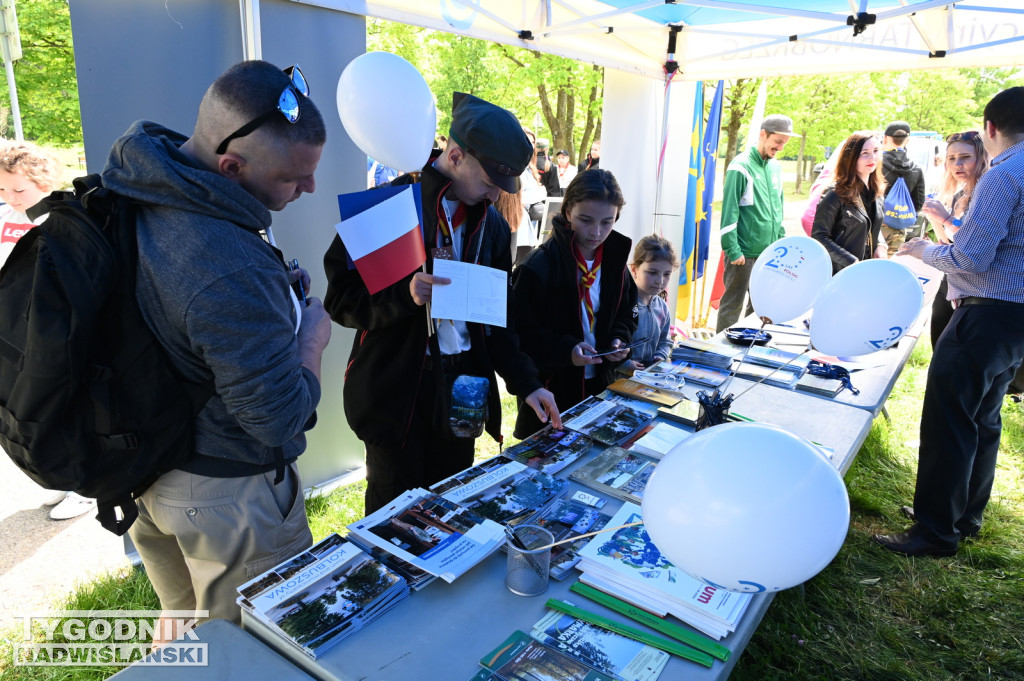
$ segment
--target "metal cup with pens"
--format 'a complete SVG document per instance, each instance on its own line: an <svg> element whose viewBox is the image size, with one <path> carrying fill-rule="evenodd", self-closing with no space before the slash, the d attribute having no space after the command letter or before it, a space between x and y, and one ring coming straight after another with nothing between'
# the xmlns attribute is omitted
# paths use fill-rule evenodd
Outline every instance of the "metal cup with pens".
<svg viewBox="0 0 1024 681"><path fill-rule="evenodd" d="M544 593L547 589L549 581L551 550L554 540L552 533L545 528L534 525L523 525L513 529L506 527L507 551L506 586L512 593L523 596L535 596Z"/></svg>

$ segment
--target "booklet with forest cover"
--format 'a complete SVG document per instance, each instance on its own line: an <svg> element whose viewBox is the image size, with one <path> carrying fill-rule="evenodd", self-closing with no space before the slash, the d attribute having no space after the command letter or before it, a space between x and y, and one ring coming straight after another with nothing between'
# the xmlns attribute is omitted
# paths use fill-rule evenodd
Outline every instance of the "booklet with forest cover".
<svg viewBox="0 0 1024 681"><path fill-rule="evenodd" d="M332 534L312 547L283 562L239 587L238 605L280 635L293 647L315 659L334 645L355 633L409 596L410 590L405 580L353 544L344 540L336 534Z"/></svg>
<svg viewBox="0 0 1024 681"><path fill-rule="evenodd" d="M579 432L597 441L607 445L619 445L628 439L653 421L653 415L591 396L566 411L562 415L563 427Z"/></svg>
<svg viewBox="0 0 1024 681"><path fill-rule="evenodd" d="M527 634L517 630L497 647L480 660L481 666L495 673L498 677L509 680L530 679L548 679L560 681L616 681L616 677L603 673L576 659L552 647L536 641Z"/></svg>
<svg viewBox="0 0 1024 681"><path fill-rule="evenodd" d="M668 662L670 655L664 651L567 614L549 609L546 615L534 625L530 633L534 639L560 651L600 671L620 679L631 681L656 681Z"/></svg>

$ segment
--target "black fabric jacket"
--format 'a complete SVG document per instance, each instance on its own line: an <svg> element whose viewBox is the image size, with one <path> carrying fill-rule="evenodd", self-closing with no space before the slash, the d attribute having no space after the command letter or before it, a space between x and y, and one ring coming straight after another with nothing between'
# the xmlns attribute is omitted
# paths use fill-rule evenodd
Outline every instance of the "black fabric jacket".
<svg viewBox="0 0 1024 681"><path fill-rule="evenodd" d="M874 219L870 218L863 208L855 204L846 202L832 189L827 189L818 203L812 227L811 236L824 245L832 260L834 273L861 260L872 258L874 248L879 242L879 235L882 222L884 199L880 197L875 200Z"/></svg>
<svg viewBox="0 0 1024 681"><path fill-rule="evenodd" d="M359 438L370 445L395 448L403 445L414 410L420 380L435 375L438 391L444 389L442 371L425 372L428 343L425 308L414 303L409 288L412 274L371 296L355 268L349 268L348 253L337 235L323 259L329 285L323 302L333 321L357 331L346 370L344 390L344 409L349 424ZM488 433L500 442L501 408L494 372L500 373L510 393L524 398L541 386L533 362L520 350L513 326L512 295L508 290L507 328L468 323L472 346L470 352L476 372L490 379ZM480 248L479 264L511 272L510 231L507 223L488 202L467 207L462 254L470 262ZM436 243L438 223L444 211L440 201L452 182L428 162L420 175L423 229L427 252L427 272L432 271L431 247ZM391 185L412 184L415 180L406 174L393 181Z"/></svg>
<svg viewBox="0 0 1024 681"><path fill-rule="evenodd" d="M584 369L570 363L573 346L583 341L581 310L577 286L577 267L571 248L574 235L561 215L555 215L551 237L528 255L512 276L515 315L522 348L534 360L544 384L554 394L559 410L564 411L585 398ZM601 271L599 308L595 325L595 336L599 350L609 349L614 337L628 343L636 329L638 314L636 286L627 266L631 250L631 239L613 230L604 243ZM536 432L542 425L530 407L520 407L514 435L521 438ZM606 362L594 366L605 383L612 383L614 364Z"/></svg>
<svg viewBox="0 0 1024 681"><path fill-rule="evenodd" d="M899 177L903 177L909 191L916 212L920 213L926 198L926 184L923 170L908 158L906 151L902 148L897 148L883 153L883 173L886 183L885 195L887 196L893 185Z"/></svg>

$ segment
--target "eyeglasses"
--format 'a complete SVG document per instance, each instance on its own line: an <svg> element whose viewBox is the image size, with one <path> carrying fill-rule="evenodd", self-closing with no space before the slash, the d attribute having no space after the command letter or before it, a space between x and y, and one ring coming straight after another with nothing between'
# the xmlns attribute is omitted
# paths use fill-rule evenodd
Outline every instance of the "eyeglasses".
<svg viewBox="0 0 1024 681"><path fill-rule="evenodd" d="M961 133L955 133L948 136L945 141L948 143L952 143L960 141L971 141L980 136L980 132L974 130Z"/></svg>
<svg viewBox="0 0 1024 681"><path fill-rule="evenodd" d="M225 153L230 142L234 139L243 137L250 134L278 113L284 116L289 123L293 124L297 122L300 116L299 96L308 97L310 92L309 87L297 63L283 70L290 77L290 81L281 94L275 108L246 123L224 139L216 149L216 154L220 155Z"/></svg>

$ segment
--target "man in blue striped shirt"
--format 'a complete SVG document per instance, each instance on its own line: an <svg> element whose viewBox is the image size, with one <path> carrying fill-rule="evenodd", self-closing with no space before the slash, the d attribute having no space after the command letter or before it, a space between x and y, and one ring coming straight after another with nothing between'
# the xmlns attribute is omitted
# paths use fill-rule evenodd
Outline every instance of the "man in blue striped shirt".
<svg viewBox="0 0 1024 681"><path fill-rule="evenodd" d="M914 256L948 274L948 297L957 309L936 345L927 378L921 424L918 473L913 508L904 507L904 512L916 522L906 531L891 535L875 535L874 540L888 549L909 555L955 555L960 539L977 535L992 487L1001 433L1000 410L1007 387L1024 357L1024 87L1013 87L997 94L985 107L983 141L993 163L979 183L961 227L937 201L925 202L924 211L932 221L949 222L959 228L953 244L939 245L920 238L909 241L898 253Z"/></svg>

